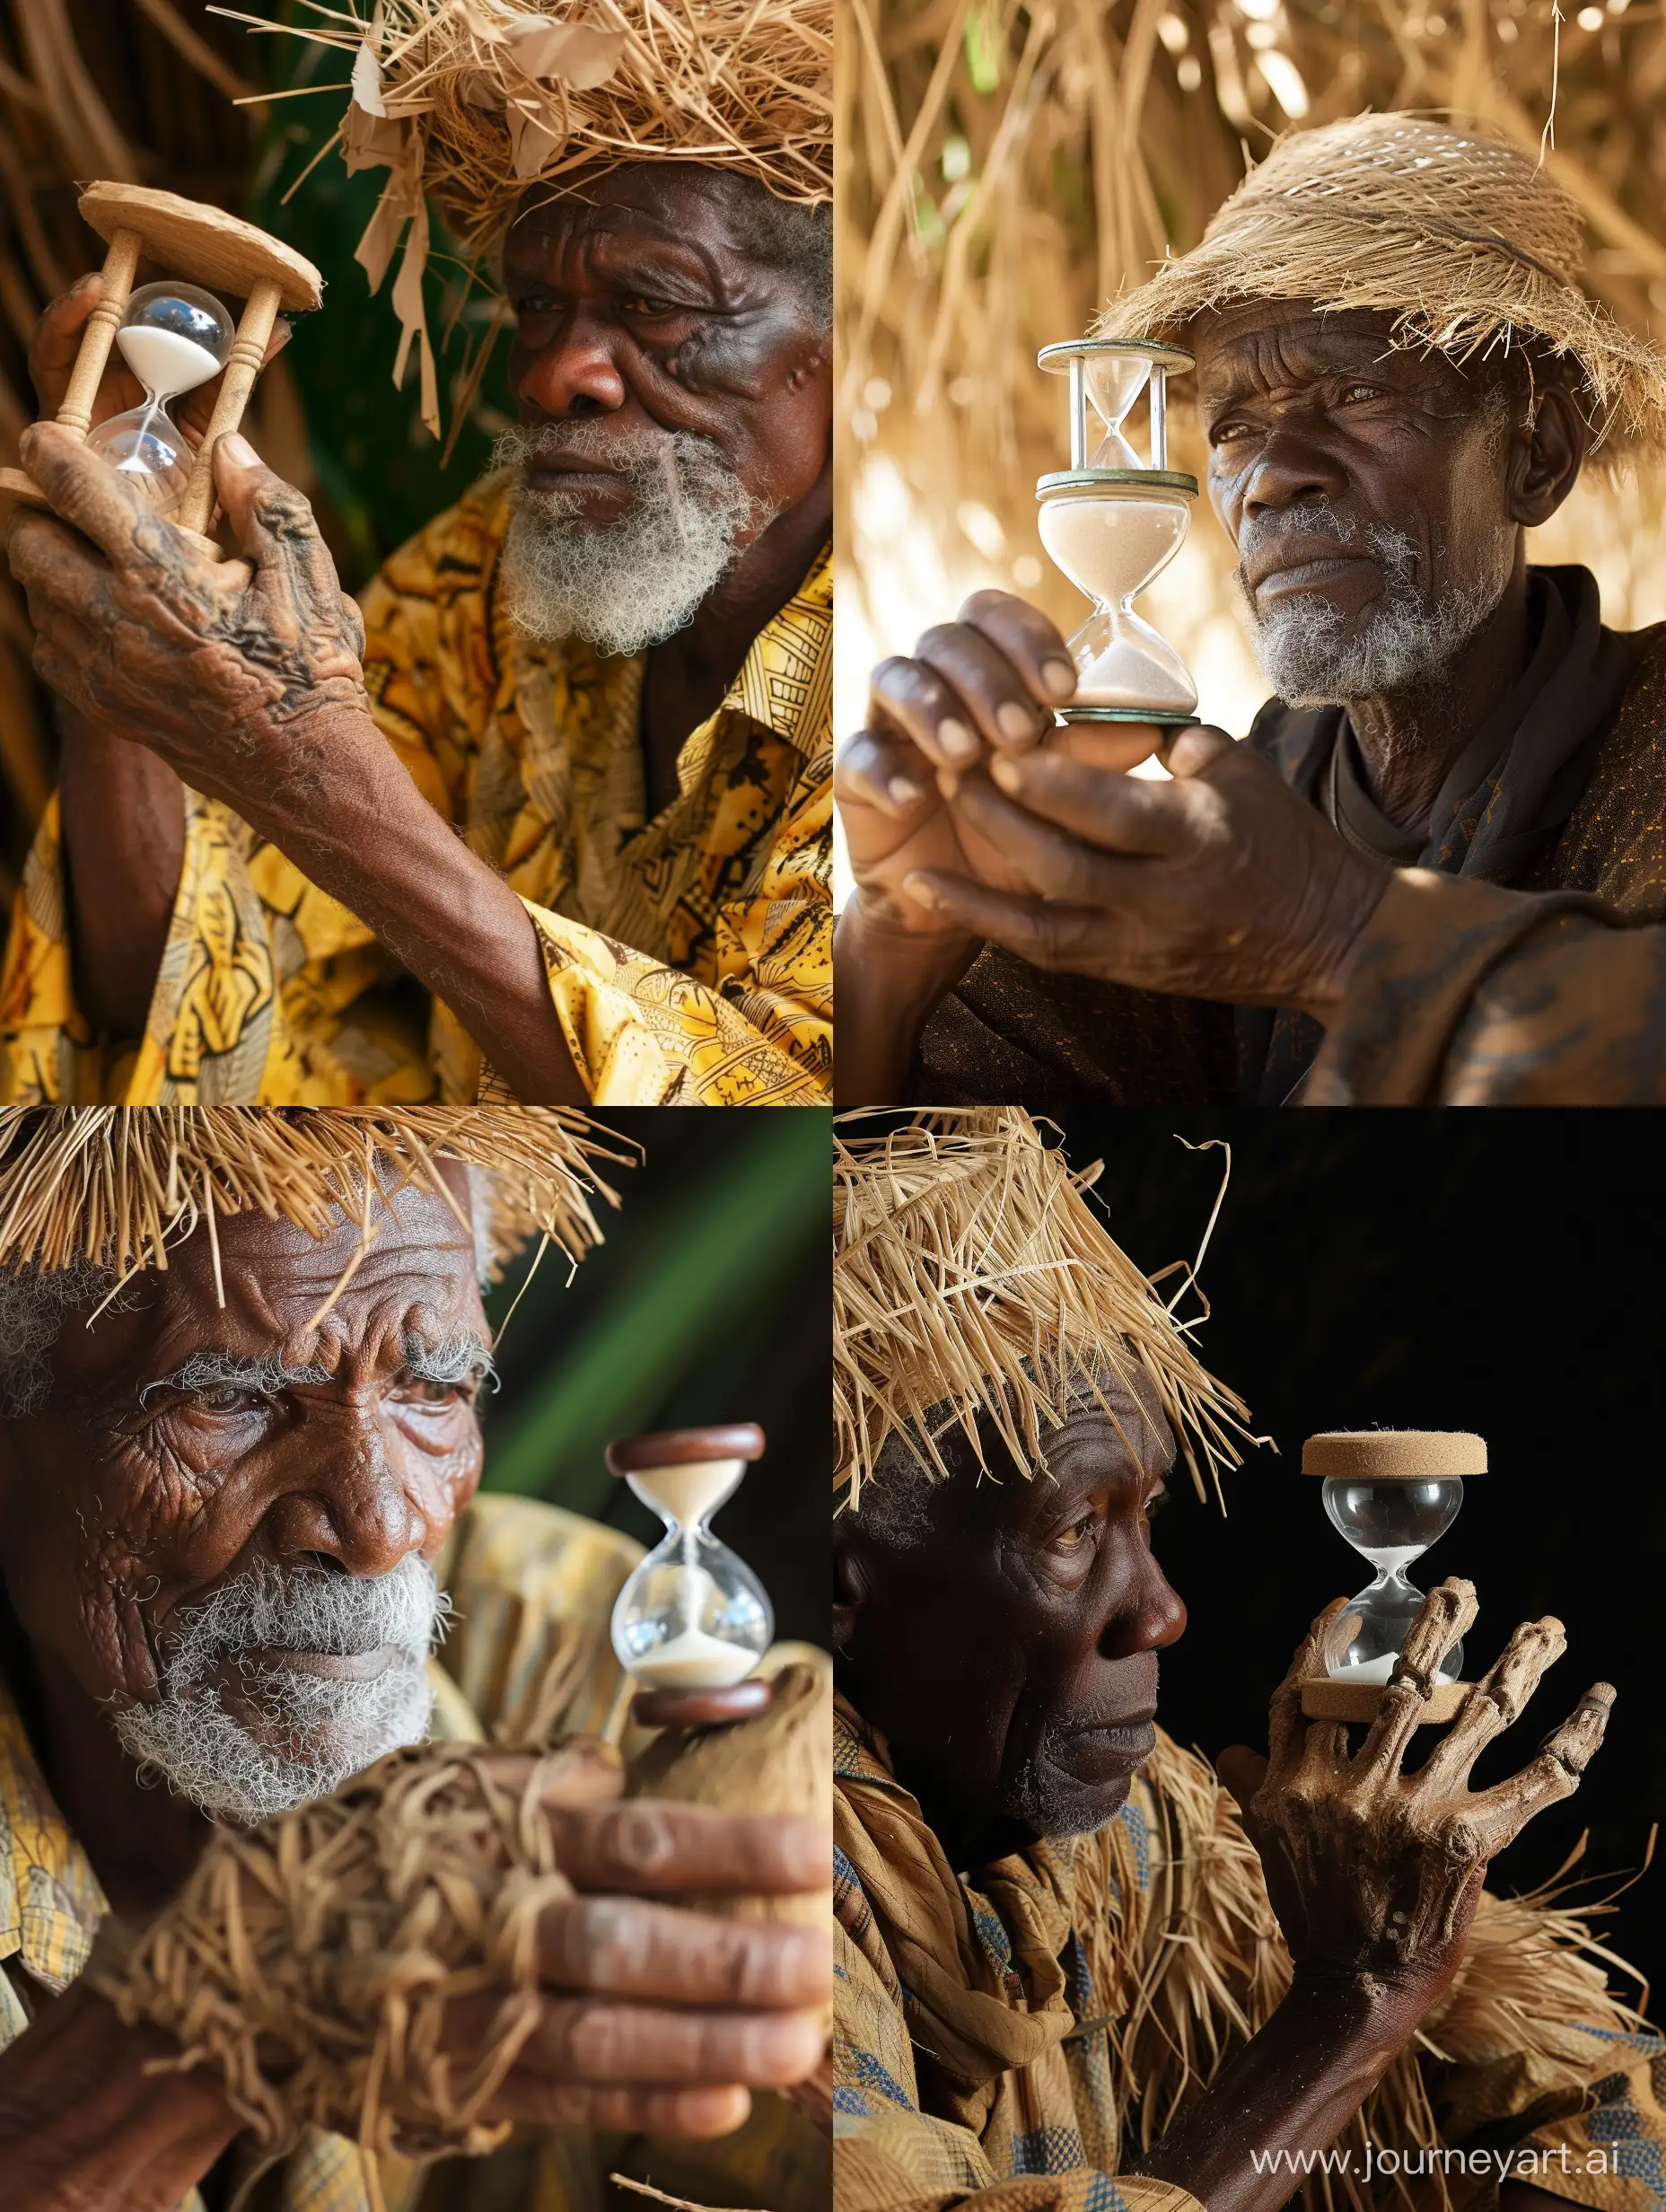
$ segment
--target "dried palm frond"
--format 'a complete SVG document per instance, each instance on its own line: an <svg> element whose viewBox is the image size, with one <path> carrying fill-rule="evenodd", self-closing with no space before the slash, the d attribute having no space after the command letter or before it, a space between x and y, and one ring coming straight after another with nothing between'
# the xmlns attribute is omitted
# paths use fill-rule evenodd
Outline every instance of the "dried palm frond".
<svg viewBox="0 0 1666 2212"><path fill-rule="evenodd" d="M394 378L400 383L413 344L420 351L424 419L438 434L437 391L422 303L430 198L455 227L467 252L482 254L500 239L528 186L598 173L627 162L671 159L731 170L756 180L778 198L810 204L832 196L832 0L379 0L369 20L323 8L302 23L281 23L225 7L215 10L261 31L284 31L353 56L350 100L338 134L348 170L386 165L392 174L356 253L377 290L408 224L393 302L404 329Z"/></svg>
<svg viewBox="0 0 1666 2212"><path fill-rule="evenodd" d="M1025 1472L1039 1455L1041 1431L1060 1422L1085 1390L1110 1412L1098 1378L1108 1374L1129 1388L1137 1372L1149 1382L1201 1496L1251 1441L1243 1400L1204 1370L1173 1312L1103 1227L1085 1196L1100 1169L1075 1173L1021 1108L945 1110L920 1116L889 1134L855 1134L856 1115L834 1122L834 1327L836 1484L855 1507L888 1438L899 1432L936 1477L949 1474L937 1438L959 1426L983 1466L982 1415Z"/></svg>
<svg viewBox="0 0 1666 2212"><path fill-rule="evenodd" d="M439 1170L445 1162L485 1171L492 1195L490 1247L495 1273L533 1235L559 1246L573 1265L602 1240L590 1201L598 1195L617 1207L618 1196L595 1172L598 1160L628 1163L630 1155L580 1114L564 1109L415 1106L382 1109L0 1108L0 1270L60 1270L89 1260L124 1277L145 1268L167 1268L169 1250L203 1225L216 1242L218 1219L255 1210L322 1239L345 1216L360 1224L360 1255L374 1236L371 1207L406 1186L442 1198L473 1233Z"/></svg>

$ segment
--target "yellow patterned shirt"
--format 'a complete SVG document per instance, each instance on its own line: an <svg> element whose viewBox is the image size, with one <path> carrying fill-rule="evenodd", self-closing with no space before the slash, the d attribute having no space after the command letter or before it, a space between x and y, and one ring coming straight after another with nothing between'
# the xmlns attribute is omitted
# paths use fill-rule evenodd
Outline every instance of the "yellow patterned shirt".
<svg viewBox="0 0 1666 2212"><path fill-rule="evenodd" d="M440 1572L453 1608L443 1663L432 1665L436 1739L513 1741L563 1732L620 1739L632 1685L615 1661L609 1629L613 1600L643 1553L627 1536L539 1501L482 1494L465 1513ZM829 2154L825 2137L779 2096L757 2094L751 2120L736 2134L711 2144L598 2135L574 2129L525 2129L487 2158L418 2166L384 2156L376 2163L387 2212L613 2212L627 2200L606 2186L608 2173L621 2172L697 2201L780 2212L827 2212ZM52 1801L12 1698L0 1680L0 2050L23 2031L45 1994L60 1992L84 1967L106 1901L90 1862ZM371 2212L359 2151L346 2139L314 2129L251 2199L259 2212ZM808 1646L780 1646L765 1663L809 1656ZM193 2190L180 2212L203 2212Z"/></svg>
<svg viewBox="0 0 1666 2212"><path fill-rule="evenodd" d="M824 550L794 597L758 636L724 703L682 746L677 798L649 820L637 723L644 656L599 657L583 645L529 642L509 622L497 571L511 506L507 477L487 478L390 559L364 597L365 678L375 717L422 792L524 901L543 950L554 1006L581 1077L597 1104L820 1104L831 1092L831 559ZM50 803L26 865L0 975L0 1097L19 1102L337 1105L504 1095L455 1015L415 988L360 922L221 803L188 793L185 853L168 939L142 1039L95 1035L75 999L58 802Z"/></svg>

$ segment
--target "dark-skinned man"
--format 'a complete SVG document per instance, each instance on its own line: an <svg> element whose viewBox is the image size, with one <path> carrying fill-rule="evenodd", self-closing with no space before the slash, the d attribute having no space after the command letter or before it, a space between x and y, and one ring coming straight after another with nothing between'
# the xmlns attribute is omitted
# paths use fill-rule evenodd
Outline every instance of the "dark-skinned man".
<svg viewBox="0 0 1666 2212"><path fill-rule="evenodd" d="M1211 504L1231 538L1259 660L1277 691L1240 747L1209 728L1183 733L1162 750L1171 782L1127 777L1158 733L1096 732L1092 759L1047 739L1073 675L1054 628L1014 599L986 592L875 674L870 724L842 754L841 800L860 891L841 920L843 1099L1222 1101L1258 1102L1652 1096L1666 1068L1648 1014L1652 932L1615 929L1664 919L1657 799L1662 633L1607 630L1588 572L1528 567L1523 536L1563 505L1591 452L1622 461L1658 451L1666 425L1666 370L1653 351L1585 300L1576 215L1542 171L1504 145L1393 114L1291 136L1219 212L1203 242L1106 313L1105 336L1170 335L1193 350ZM1507 1030L1534 998L1525 976L1508 1006L1486 995L1487 969L1531 938L1581 960L1582 989L1531 1003L1538 1027Z"/></svg>
<svg viewBox="0 0 1666 2212"><path fill-rule="evenodd" d="M1203 1369L1169 1310L1112 1241L1065 1162L1019 1109L982 1109L890 1129L835 1124L836 1432L843 1495L836 1521L836 2191L839 2212L1278 2212L1333 2146L1339 2159L1309 2201L1520 2212L1557 2202L1648 2212L1666 2123L1651 2083L1663 2045L1612 1995L1576 1921L1483 1890L1487 1863L1539 1808L1568 1795L1600 1743L1614 1691L1595 1684L1511 1778L1471 1791L1474 1759L1520 1712L1565 1639L1554 1620L1520 1627L1451 1725L1407 1755L1434 1666L1476 1612L1469 1584L1442 1584L1424 1607L1373 1725L1350 1758L1346 1728L1302 1720L1301 1689L1339 1601L1316 1622L1271 1702L1269 1754L1223 1752L1219 1778L1157 1728L1160 1654L1187 1629L1186 1606L1161 1573L1151 1522L1169 1484L1209 1488L1247 1436L1243 1404ZM1231 1638L1229 1620L1190 1629Z"/></svg>
<svg viewBox="0 0 1666 2212"><path fill-rule="evenodd" d="M0 1111L0 1209L11 1225L0 1291L0 2190L8 2212L223 2212L262 2161L212 2067L168 2067L179 2047L142 2019L132 2026L83 1978L94 1936L110 1915L136 1933L169 1904L215 1834L317 1799L399 1745L618 1737L628 1698L606 1630L612 1602L638 1553L620 1534L536 1501L475 1497L484 1457L477 1405L492 1373L477 1268L542 1231L578 1258L593 1240L592 1150L552 1117L496 1109L253 1116L258 1130L66 1109ZM387 2212L515 2206L543 2212L601 2199L592 2129L651 2136L653 2174L730 2202L815 2208L826 2199L826 2138L776 2096L748 2097L809 2072L822 2047L829 1944L816 1930L732 1926L658 1901L674 1892L787 1892L826 1884L826 1825L618 1801L621 1772L596 1746L559 1787L557 1852L575 1894L539 1921L540 2021L494 2102L520 2132L491 2155L420 2167L395 2156L378 2160ZM369 2212L356 2145L309 2127L255 2200L276 2212ZM448 2006L444 2048L466 2059L490 2036L502 1992L488 1988ZM511 1793L525 1782L526 1751L483 1754ZM361 1207L367 1138L378 1186Z"/></svg>
<svg viewBox="0 0 1666 2212"><path fill-rule="evenodd" d="M525 76L508 38L467 75L467 105L432 101L438 47L457 14L436 7L428 41L387 32L381 100L395 101L420 55L428 104L397 126L350 108L348 156L391 128L404 189L413 148L450 177L430 188L476 249L496 251L515 327L507 377L518 427L500 439L495 471L389 560L357 609L343 596L306 503L233 437L216 449L215 482L244 565L216 562L48 423L27 436L27 462L56 511L15 522L9 554L38 631L37 668L64 706L63 785L37 843L13 921L0 1007L12 1099L291 1104L504 1095L552 1102L758 1104L823 1102L830 1084L830 241L827 136L735 141L727 165L678 156L710 130L654 92L651 54L626 54L581 84ZM93 293L84 285L47 312L31 360L43 415L54 413ZM539 98L566 120L542 140L514 133ZM822 0L805 0L794 24L813 62ZM637 117L630 161L609 133L624 111ZM743 93L750 63L741 36L724 64ZM127 402L112 373L94 419Z"/></svg>

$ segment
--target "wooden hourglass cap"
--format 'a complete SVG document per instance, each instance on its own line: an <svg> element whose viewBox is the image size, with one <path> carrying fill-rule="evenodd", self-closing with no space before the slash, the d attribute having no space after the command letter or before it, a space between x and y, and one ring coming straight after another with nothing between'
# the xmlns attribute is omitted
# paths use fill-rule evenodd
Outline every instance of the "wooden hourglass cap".
<svg viewBox="0 0 1666 2212"><path fill-rule="evenodd" d="M620 1477L674 1466L684 1466L720 1461L757 1461L765 1450L765 1435L760 1426L750 1422L646 1434L609 1444L605 1457L610 1471Z"/></svg>
<svg viewBox="0 0 1666 2212"><path fill-rule="evenodd" d="M1475 1477L1487 1472L1487 1450L1485 1439L1472 1433L1387 1429L1383 1430L1322 1432L1308 1438L1303 1444L1302 1470L1305 1474L1357 1481L1421 1481Z"/></svg>
<svg viewBox="0 0 1666 2212"><path fill-rule="evenodd" d="M253 225L215 206L194 202L171 192L119 182L100 181L86 186L78 201L80 214L96 233L109 242L123 229L137 235L145 252L170 275L245 300L262 280L277 286L279 307L289 312L314 312L321 306L323 280L320 271L303 256Z"/></svg>

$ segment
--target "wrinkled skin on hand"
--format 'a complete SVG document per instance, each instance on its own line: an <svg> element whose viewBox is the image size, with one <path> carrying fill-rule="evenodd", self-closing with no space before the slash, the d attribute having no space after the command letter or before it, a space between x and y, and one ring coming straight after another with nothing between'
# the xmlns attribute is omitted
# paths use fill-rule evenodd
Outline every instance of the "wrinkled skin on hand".
<svg viewBox="0 0 1666 2212"><path fill-rule="evenodd" d="M93 722L142 740L193 787L228 803L257 823L268 815L272 797L309 782L309 756L331 713L343 708L368 716L361 664L364 633L355 604L344 593L305 497L261 465L241 436L221 440L215 453L215 483L247 561L222 561L205 541L157 515L126 481L51 425L26 433L22 458L54 506L54 514L19 513L7 548L38 635L33 663L43 681Z"/></svg>
<svg viewBox="0 0 1666 2212"><path fill-rule="evenodd" d="M1268 1761L1240 1748L1223 1755L1219 1770L1243 1806L1245 1825L1262 1859L1269 1895L1299 1977L1363 1981L1400 1993L1420 2018L1448 1988L1463 1955L1489 1861L1543 1808L1571 1795L1602 1741L1615 1690L1595 1683L1523 1769L1495 1787L1471 1793L1467 1782L1478 1754L1522 1712L1546 1670L1566 1647L1561 1623L1549 1618L1522 1625L1416 1772L1402 1771L1429 1686L1443 1655L1476 1620L1473 1585L1450 1579L1431 1592L1411 1629L1376 1718L1355 1756L1348 1757L1346 1727L1303 1718L1301 1683L1323 1669L1323 1635L1343 1603L1339 1599L1315 1621L1271 1704Z"/></svg>

